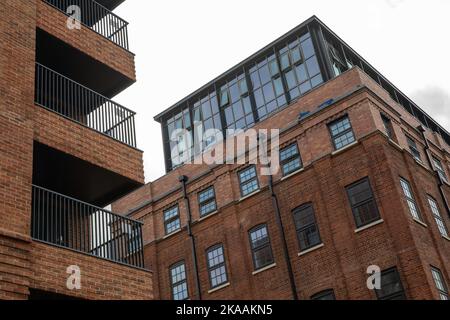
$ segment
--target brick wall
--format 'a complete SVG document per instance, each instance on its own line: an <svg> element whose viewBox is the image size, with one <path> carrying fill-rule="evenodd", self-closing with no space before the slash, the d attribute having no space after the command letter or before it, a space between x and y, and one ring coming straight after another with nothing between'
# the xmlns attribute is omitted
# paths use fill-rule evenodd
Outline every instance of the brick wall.
<svg viewBox="0 0 450 320"><path fill-rule="evenodd" d="M93 58L107 65L132 80L136 79L134 56L133 54L119 47L87 27L83 25L80 30L76 29L72 30L67 30L67 15L50 6L42 0L35 0L37 7L37 19L36 26L41 29L49 33L70 45L87 54Z"/></svg>
<svg viewBox="0 0 450 320"><path fill-rule="evenodd" d="M34 109L35 118L34 133L35 140L58 150L72 155L78 158L126 177L140 183L144 183L144 175L142 155L142 151L132 148L101 134L40 107L36 106Z"/></svg>
<svg viewBox="0 0 450 320"><path fill-rule="evenodd" d="M420 143L420 136L416 129L419 123L391 99L387 93L360 70L355 68L311 92L296 103L256 126L260 128L288 128L301 111L312 111L325 100L333 97L339 102L282 133L281 147L297 141L304 164L304 171L286 179L281 179L281 173L274 176L274 188L278 198L299 297L306 300L318 292L333 288L338 299L376 299L375 293L366 288L367 266L377 265L384 269L397 266L408 299L433 299L438 297L430 272L430 265L440 268L449 283L450 241L440 235L426 198L428 193L437 199L446 224L450 227L450 220L441 201L433 173L423 156L423 163L419 164L410 156L404 133L408 132ZM123 213L144 205L132 215L144 222L145 252L146 260L155 272L155 298L171 299L169 271L170 266L182 260L186 261L190 297L195 297L194 272L188 237L185 229L169 237L164 237L163 210L175 204L179 203L182 225L186 224L186 213L178 179L181 174L189 176L188 192L194 221L193 229L196 239L202 293L204 299L290 299L291 295L287 270L282 250L282 239L277 227L266 178L260 177L261 192L241 202L236 172L244 166L228 165L213 167L185 165L117 202L113 207ZM357 230L345 190L346 186L365 177L369 177L382 220L379 224L365 230ZM312 252L299 256L299 247L291 210L309 202L313 203L324 246ZM269 270L253 275L253 267L248 238L248 230L261 223L268 224L276 266ZM209 293L210 288L206 263L205 250L218 243L224 244L230 285L221 290ZM334 153L326 123L345 114L350 118L358 143L344 152ZM400 176L409 179L413 186L421 211L426 218L426 227L413 220L409 211L400 186ZM219 212L206 219L200 219L197 201L198 192L211 185L215 187ZM379 112L391 116L395 134L395 141L388 141ZM445 160L446 152L437 136L427 131L433 153Z"/></svg>
<svg viewBox="0 0 450 320"><path fill-rule="evenodd" d="M23 298L27 296L28 252L28 242L23 240L29 235L30 218L29 211L31 200L31 186L33 135L32 111L34 98L32 88L34 83L35 24L36 10L34 1L22 1L6 0L0 2L0 68L0 298Z"/></svg>
<svg viewBox="0 0 450 320"><path fill-rule="evenodd" d="M32 288L54 293L86 299L105 300L149 300L153 298L152 293L152 273L148 271L139 270L71 251L50 246L33 241L31 248L31 264L33 272L33 279L30 284ZM68 290L66 284L70 274L66 273L68 267L73 265L78 266L81 272L81 290Z"/></svg>
<svg viewBox="0 0 450 320"><path fill-rule="evenodd" d="M83 27L80 31L69 32L65 26L66 16L39 0L28 1L6 0L0 2L0 185L0 299L28 299L30 288L89 299L152 299L152 276L150 272L121 265L71 251L34 242L30 239L31 209L31 188L33 172L33 140L37 141L139 182L144 182L142 153L100 134L34 105L34 92L36 25L45 30L133 80L135 79L134 55L122 49L90 30ZM76 292L68 291L65 286L67 278L66 269L70 265L79 265L83 271L82 290Z"/></svg>

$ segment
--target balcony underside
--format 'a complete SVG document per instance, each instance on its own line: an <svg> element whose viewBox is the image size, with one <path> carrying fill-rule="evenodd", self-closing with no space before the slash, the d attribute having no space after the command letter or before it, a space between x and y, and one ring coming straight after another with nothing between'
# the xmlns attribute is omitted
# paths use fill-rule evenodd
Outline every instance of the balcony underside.
<svg viewBox="0 0 450 320"><path fill-rule="evenodd" d="M97 166L85 161L37 142L34 143L34 154L33 183L40 186L66 195L100 207L104 207L121 197L141 186L141 184L118 174Z"/></svg>
<svg viewBox="0 0 450 320"><path fill-rule="evenodd" d="M125 1L126 0L97 0L98 3L102 5L108 9L112 11Z"/></svg>
<svg viewBox="0 0 450 320"><path fill-rule="evenodd" d="M37 28L36 55L36 61L81 84L109 98L113 97L127 88L135 82L126 76L102 63L44 31Z"/></svg>

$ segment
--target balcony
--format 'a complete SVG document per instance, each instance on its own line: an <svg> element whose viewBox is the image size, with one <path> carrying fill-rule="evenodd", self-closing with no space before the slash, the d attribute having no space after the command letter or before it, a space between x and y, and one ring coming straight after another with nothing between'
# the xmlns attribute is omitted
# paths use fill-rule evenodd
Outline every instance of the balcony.
<svg viewBox="0 0 450 320"><path fill-rule="evenodd" d="M42 0L68 16L73 12L69 10L70 6L78 6L80 9L80 22L87 27L126 50L129 50L128 33L128 22L127 22L113 13L107 8L98 2L91 0ZM102 1L107 6L110 2L110 7L114 8L116 5L114 1Z"/></svg>
<svg viewBox="0 0 450 320"><path fill-rule="evenodd" d="M34 240L55 246L65 248L114 262L140 268L144 268L142 232L142 223L116 214L109 211L75 199L38 186L32 185L32 228L31 233Z"/></svg>
<svg viewBox="0 0 450 320"><path fill-rule="evenodd" d="M136 149L135 118L136 113L114 102L102 95L48 68L41 64L36 63L35 94L35 103L40 106L103 134L132 147Z"/></svg>

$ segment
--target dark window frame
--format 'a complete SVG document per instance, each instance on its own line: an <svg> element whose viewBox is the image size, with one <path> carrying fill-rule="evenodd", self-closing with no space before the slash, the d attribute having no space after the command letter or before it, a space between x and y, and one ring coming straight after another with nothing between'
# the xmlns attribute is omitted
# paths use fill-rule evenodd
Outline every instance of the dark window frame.
<svg viewBox="0 0 450 320"><path fill-rule="evenodd" d="M386 275L390 273L395 273L396 276L398 281L398 284L400 284L400 290L388 294L384 296L380 296L380 294L379 290L375 290L376 295L378 300L393 300L393 298L403 298L400 300L405 300L407 299L400 273L397 267L393 267L388 269L381 271L381 278Z"/></svg>
<svg viewBox="0 0 450 320"><path fill-rule="evenodd" d="M410 153L416 161L423 163L422 162L422 156L420 151L417 145L417 141L413 138L410 136L406 134L406 138Z"/></svg>
<svg viewBox="0 0 450 320"><path fill-rule="evenodd" d="M186 288L187 296L185 299L176 301L184 301L189 300L189 288L187 276L187 268L186 264L184 260L182 260L169 266L169 275L171 287L171 294L172 300L175 300L174 292L174 288L179 286L185 283L186 284ZM184 268L185 278L175 283L173 282L173 278L172 271L177 268L182 267L180 266L184 266Z"/></svg>
<svg viewBox="0 0 450 320"><path fill-rule="evenodd" d="M435 284L437 290L440 296L441 300L450 300L450 296L448 287L441 269L437 268L438 267L431 266L431 271L433 280ZM439 281L443 288L443 291L438 285L437 281ZM435 275L435 271L439 277L439 279L435 279ZM445 297L445 299L442 298Z"/></svg>
<svg viewBox="0 0 450 320"><path fill-rule="evenodd" d="M293 210L292 211L294 222L294 224L296 231L298 243L300 250L300 252L303 252L315 247L323 243L321 238L319 226L316 217L314 207L312 203L307 203L298 207ZM300 237L300 233L304 232L311 228L313 226L315 226L317 233L318 239L318 243L310 244L308 247L304 248L302 247ZM300 213L302 211L307 209L311 209L312 211L312 215L314 219L314 222L308 225L300 227L296 224L296 215Z"/></svg>
<svg viewBox="0 0 450 320"><path fill-rule="evenodd" d="M364 178L359 180L349 185L345 188L354 219L357 229L362 228L373 223L381 220L381 216L376 199L369 177ZM357 211L355 210L363 206L369 204L373 201L376 212L377 217L363 224L359 225L356 218ZM352 204L352 202L350 193L350 189L355 187L367 182L371 196L370 198L366 199L355 204Z"/></svg>
<svg viewBox="0 0 450 320"><path fill-rule="evenodd" d="M254 227L248 231L248 233L253 262L254 270L257 271L261 270L275 263L275 259L273 254L273 250L270 237L268 225L266 224L261 224ZM271 261L269 261L265 264L258 267L257 266L256 260L255 253L267 248L271 249L270 250L271 256ZM258 246L254 246L254 243L252 239L252 234L262 229L266 229L267 235L267 242L263 244Z"/></svg>
<svg viewBox="0 0 450 320"><path fill-rule="evenodd" d="M280 150L280 164L282 169L282 173L284 177L285 177L302 169L303 167L303 163L299 148L297 142L294 142L285 147ZM284 166L297 160L298 159L300 163L299 167L287 172L284 170ZM284 151L288 150L294 146L295 144L296 150L296 154L294 154L287 158L283 160L282 161L282 157L283 151Z"/></svg>
<svg viewBox="0 0 450 320"><path fill-rule="evenodd" d="M260 190L260 186L258 176L256 165L251 165L237 172L238 175L240 191L240 194L242 198L246 197L253 194L254 193L258 192ZM246 185L252 182L256 180L256 184L257 188L251 192L244 194L243 189L243 185ZM252 169L253 169L255 174L256 175L252 178L243 182L242 179L241 174Z"/></svg>
<svg viewBox="0 0 450 320"><path fill-rule="evenodd" d="M448 182L448 178L445 170L441 160L437 157L434 155L432 155L432 160L434 169L436 170L443 181Z"/></svg>
<svg viewBox="0 0 450 320"><path fill-rule="evenodd" d="M449 230L441 213L441 211L438 203L436 199L430 195L428 193L427 198L428 196L428 201L432 215L435 221L439 231L442 236L447 237L449 236ZM442 226L439 224L439 220L442 224ZM444 230L441 230L442 227Z"/></svg>
<svg viewBox="0 0 450 320"><path fill-rule="evenodd" d="M217 211L217 206L216 195L214 186L211 186L199 192L198 195L199 214L201 218L205 217ZM214 209L209 209L211 210L204 213L202 213L202 208L211 204L212 203L214 203ZM212 197L207 198L203 200L201 200L202 194L203 194L210 191L211 189L212 191Z"/></svg>
<svg viewBox="0 0 450 320"><path fill-rule="evenodd" d="M386 135L388 136L390 140L394 140L395 138L395 136L392 124L392 120L386 114L382 113L380 113L383 124L385 131Z"/></svg>
<svg viewBox="0 0 450 320"><path fill-rule="evenodd" d="M179 206L178 204L176 205L171 207L163 211L164 226L165 234L168 235L172 234L180 230L181 230L181 219ZM178 220L179 222L179 228L175 229L170 232L169 233L168 226L168 225L175 221ZM172 217L168 219L166 219L166 213L167 213L172 210L176 208L177 212L177 215Z"/></svg>
<svg viewBox="0 0 450 320"><path fill-rule="evenodd" d="M336 296L334 290L335 289L328 289L317 293L310 297L312 298L309 299L314 300L336 300ZM332 299L322 299L326 297L332 297Z"/></svg>
<svg viewBox="0 0 450 320"><path fill-rule="evenodd" d="M347 113L339 118L327 124L328 128L331 138L333 146L335 151L338 151L343 149L348 146L357 141L356 138L350 118ZM346 118L350 124L350 128L346 129L346 130L335 135L334 135L332 130L332 126L345 120ZM350 143L343 146L339 148L337 147L336 140L337 139L348 134L348 133L352 133L353 138L353 142Z"/></svg>
<svg viewBox="0 0 450 320"><path fill-rule="evenodd" d="M423 222L423 217L422 212L417 202L416 197L413 190L409 180L406 179L400 176L400 183L402 191L403 196L406 201L409 213L414 219L418 219L419 221ZM414 207L417 212L418 217L415 217L410 206L410 202L411 203L415 206ZM404 189L403 182L408 187L408 191L411 195L411 197L407 196Z"/></svg>
<svg viewBox="0 0 450 320"><path fill-rule="evenodd" d="M220 243L211 247L206 250L206 256L209 281L211 290L215 289L219 287L228 283L229 282L228 275L228 270L226 260L225 249L224 244ZM212 275L211 277L211 272L218 269L222 268L223 266L225 270L225 276L226 280L225 281L214 286L212 282L213 282ZM223 261L223 262L217 265L211 266L211 262L209 258L209 253L213 251L216 251L218 249L222 249Z"/></svg>

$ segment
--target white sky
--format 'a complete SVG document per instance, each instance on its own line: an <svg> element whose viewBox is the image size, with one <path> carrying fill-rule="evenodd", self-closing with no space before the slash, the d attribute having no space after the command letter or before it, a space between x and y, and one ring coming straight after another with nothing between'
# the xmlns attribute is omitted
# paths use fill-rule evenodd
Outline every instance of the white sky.
<svg viewBox="0 0 450 320"><path fill-rule="evenodd" d="M450 90L449 81L450 67L447 61L450 50L448 35L450 28L450 0L312 0L308 1L292 0L169 0L159 1L127 0L115 12L130 23L129 29L131 51L135 53L138 82L113 99L137 112L137 125L138 147L145 151L144 158L146 181L153 181L165 173L160 125L152 118L161 112L313 15L318 17L400 89L412 98L448 130L450 126Z"/></svg>

